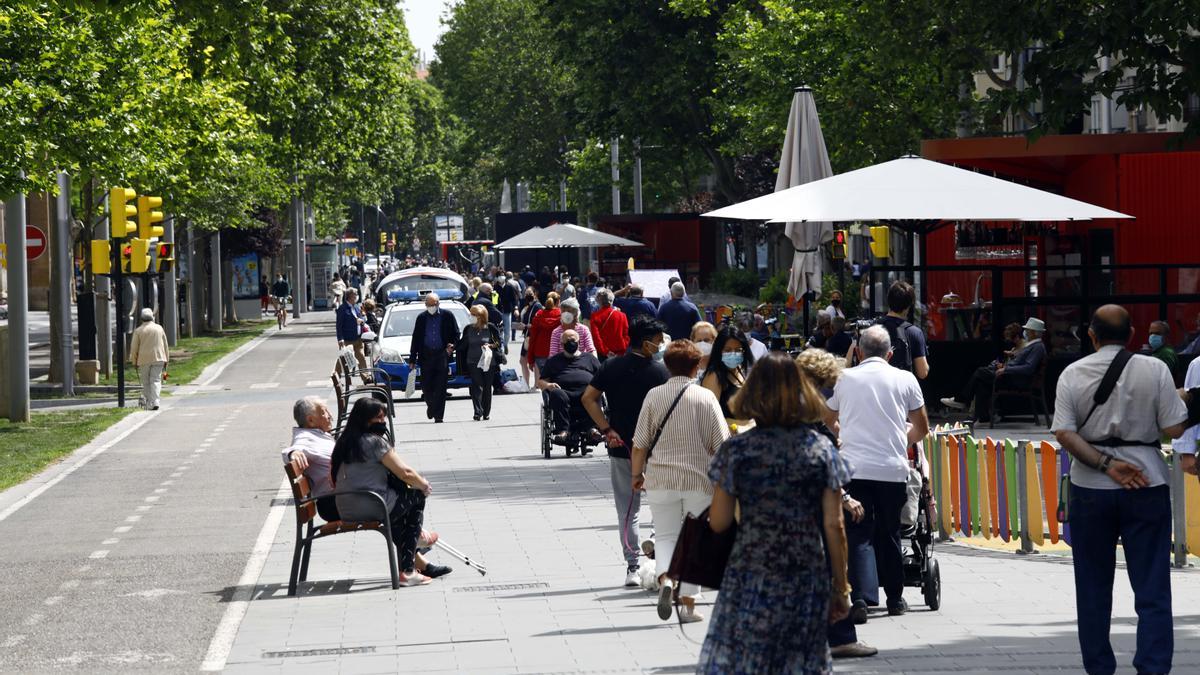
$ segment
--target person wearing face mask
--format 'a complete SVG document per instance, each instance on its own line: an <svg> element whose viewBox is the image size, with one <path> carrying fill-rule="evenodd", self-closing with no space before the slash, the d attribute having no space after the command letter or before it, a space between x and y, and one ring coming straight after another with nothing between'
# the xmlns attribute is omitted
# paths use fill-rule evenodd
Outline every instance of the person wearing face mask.
<svg viewBox="0 0 1200 675"><path fill-rule="evenodd" d="M562 333L562 351L548 359L536 384L537 388L544 392L552 417L555 442L565 442L574 421L586 420L588 415L582 404L583 393L601 367L596 355L580 351L580 334L571 328ZM593 430L592 442L600 442L599 433ZM584 454L589 450L585 447Z"/></svg>
<svg viewBox="0 0 1200 675"><path fill-rule="evenodd" d="M624 312L614 306L614 294L609 288L599 288L594 296L598 307L592 314L589 327L592 332L598 357L601 362L624 354L629 347L628 319Z"/></svg>
<svg viewBox="0 0 1200 675"><path fill-rule="evenodd" d="M748 340L743 332L735 326L725 326L718 333L713 344L712 353L702 381L703 386L717 396L721 409L727 420L736 419L730 405L730 399L743 387L747 375L755 360Z"/></svg>
<svg viewBox="0 0 1200 675"><path fill-rule="evenodd" d="M631 450L639 416L647 393L652 389L667 382L669 375L662 361L666 346L664 335L666 326L652 317L640 316L631 321L629 330L630 346L627 354L607 360L585 390L582 399L583 405L606 440L610 462L610 477L619 525L618 534L626 566L625 586L638 587L639 530L638 519L640 496L632 487ZM607 417L601 403L602 396L607 398L608 407Z"/></svg>
<svg viewBox="0 0 1200 675"><path fill-rule="evenodd" d="M469 309L474 323L464 328L461 339L457 347L461 367L470 378L469 389L474 411L473 419L477 421L490 419L492 400L492 379L504 361L499 330L496 325L488 321L488 311L478 302ZM479 367L479 363L486 347L492 351L489 367L485 370Z"/></svg>
<svg viewBox="0 0 1200 675"><path fill-rule="evenodd" d="M1178 370L1178 356L1169 342L1170 329L1168 322L1157 320L1149 325L1148 345L1144 352L1165 363L1174 377Z"/></svg>
<svg viewBox="0 0 1200 675"><path fill-rule="evenodd" d="M837 318L846 319L842 308L842 295L840 291L835 290L830 293L829 300L829 305L821 311L831 319Z"/></svg>
<svg viewBox="0 0 1200 675"><path fill-rule="evenodd" d="M706 321L701 321L693 325L689 338L695 345L701 354L701 358L698 369L699 374L699 380L703 380L703 375L707 370L714 342L717 335L717 331L713 324Z"/></svg>
<svg viewBox="0 0 1200 675"><path fill-rule="evenodd" d="M554 356L562 351L562 335L565 330L575 330L579 337L579 348L581 352L596 354L597 351L593 341L591 332L587 326L579 323L580 313L580 306L578 300L573 297L562 301L561 306L560 321L561 325L553 330L550 337L548 356Z"/></svg>
<svg viewBox="0 0 1200 675"><path fill-rule="evenodd" d="M991 418L991 400L996 380L1001 377L1006 378L1006 384L1014 388L1027 388L1046 357L1046 348L1042 338L1045 331L1045 326L1042 320L1030 317L1023 328L1026 341L1023 346L1015 350L1005 363L994 364L976 369L963 391L954 397L941 398L941 402L949 408L966 411L968 404L974 403L974 415L977 422L989 422Z"/></svg>
<svg viewBox="0 0 1200 675"><path fill-rule="evenodd" d="M430 545L438 538L435 532L421 533L426 499L433 491L430 483L402 460L387 439L387 408L383 403L372 398L359 398L351 409L346 425L334 446L330 459L338 512L345 521L380 521L386 518L390 521L393 543L397 549L401 586L418 586L430 583L433 578L416 570L416 556L419 543ZM379 496L349 493L352 491L369 491Z"/></svg>
<svg viewBox="0 0 1200 675"><path fill-rule="evenodd" d="M415 321L408 364L411 368L415 365L420 368L422 395L426 405L427 418L439 423L443 421L447 388L449 360L460 337L457 321L449 311L440 311L440 299L436 293L428 293L425 297L426 312L419 315Z"/></svg>

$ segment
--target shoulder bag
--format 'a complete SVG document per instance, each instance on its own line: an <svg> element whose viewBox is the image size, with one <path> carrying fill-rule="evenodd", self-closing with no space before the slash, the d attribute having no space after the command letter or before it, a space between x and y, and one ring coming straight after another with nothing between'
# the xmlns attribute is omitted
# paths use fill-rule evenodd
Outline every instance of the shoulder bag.
<svg viewBox="0 0 1200 675"><path fill-rule="evenodd" d="M1098 407L1107 402L1111 395L1125 367L1132 357L1132 353L1122 348L1114 357L1107 369L1093 397L1093 402L1091 407L1081 423L1076 428L1077 433L1081 431ZM1056 511L1056 519L1061 523L1069 523L1070 490L1071 486L1069 472L1060 479L1059 501Z"/></svg>
<svg viewBox="0 0 1200 675"><path fill-rule="evenodd" d="M695 584L719 590L737 534L737 524L736 519L725 532L717 533L711 530L708 507L699 516L689 514L685 517L666 576L679 582Z"/></svg>

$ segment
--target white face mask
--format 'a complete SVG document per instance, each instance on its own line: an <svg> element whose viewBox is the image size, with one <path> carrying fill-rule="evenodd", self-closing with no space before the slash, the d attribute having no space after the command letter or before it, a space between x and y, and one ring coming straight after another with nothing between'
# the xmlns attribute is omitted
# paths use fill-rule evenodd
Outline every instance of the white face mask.
<svg viewBox="0 0 1200 675"><path fill-rule="evenodd" d="M434 314L438 311L438 307L439 306L435 305L433 306L428 306L427 305L426 310L430 315Z"/></svg>
<svg viewBox="0 0 1200 675"><path fill-rule="evenodd" d="M575 315L570 312L565 312L561 314L561 322L565 325L569 325L574 323L575 319Z"/></svg>
<svg viewBox="0 0 1200 675"><path fill-rule="evenodd" d="M703 358L710 355L712 350L712 343L708 342L699 342L695 344Z"/></svg>

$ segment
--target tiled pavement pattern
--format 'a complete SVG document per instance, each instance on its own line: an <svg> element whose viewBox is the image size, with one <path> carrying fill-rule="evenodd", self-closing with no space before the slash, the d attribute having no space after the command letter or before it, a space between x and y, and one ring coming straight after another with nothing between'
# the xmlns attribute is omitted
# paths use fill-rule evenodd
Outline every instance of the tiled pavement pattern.
<svg viewBox="0 0 1200 675"><path fill-rule="evenodd" d="M454 573L426 587L390 590L382 537L373 533L342 535L315 543L309 578L299 599L285 597L294 533L293 509L288 507L227 663L229 672L681 673L692 672L708 622L681 627L656 618L652 594L622 588L623 565L618 552L615 510L611 501L606 457L545 459L538 453L538 395L497 396L491 422L472 422L469 402L460 397L449 402L446 425L427 422L420 402L398 403L397 434L402 455L428 477L435 489L426 523L463 552L478 556L490 569L486 578L435 549L431 559L454 566ZM836 671L857 673L1080 672L1074 627L1072 570L1068 560L943 545L937 551L945 586L942 611L928 612L914 588L907 594L914 611L900 619L874 614L859 636L882 650L878 658L837 662ZM1176 672L1200 672L1199 628L1200 575L1183 569L1173 574L1176 615ZM1131 671L1134 616L1128 582L1118 573L1113 633L1123 671ZM287 430L281 428L262 452L273 453L286 442ZM650 533L646 508L643 535Z"/></svg>

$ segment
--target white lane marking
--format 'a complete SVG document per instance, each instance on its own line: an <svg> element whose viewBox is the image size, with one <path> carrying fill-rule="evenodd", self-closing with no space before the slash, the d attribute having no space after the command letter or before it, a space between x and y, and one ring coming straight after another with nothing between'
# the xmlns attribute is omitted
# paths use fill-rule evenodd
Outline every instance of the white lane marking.
<svg viewBox="0 0 1200 675"><path fill-rule="evenodd" d="M176 482L173 480L164 480L164 481L160 483L160 485L165 486L173 485Z"/></svg>
<svg viewBox="0 0 1200 675"><path fill-rule="evenodd" d="M178 471L169 475L172 478L178 478L182 476L182 471Z"/></svg>
<svg viewBox="0 0 1200 675"><path fill-rule="evenodd" d="M254 383L249 386L250 389L270 389L277 388L280 384L277 382L265 382L261 383Z"/></svg>
<svg viewBox="0 0 1200 675"><path fill-rule="evenodd" d="M120 526L115 528L113 532L116 534L121 534L129 532L132 528L132 526Z"/></svg>
<svg viewBox="0 0 1200 675"><path fill-rule="evenodd" d="M91 570L91 565L83 565L77 569L77 573L83 574Z"/></svg>
<svg viewBox="0 0 1200 675"><path fill-rule="evenodd" d="M276 495L277 505L271 508L256 541L237 586L237 590L226 609L212 639L201 667L201 671L219 671L223 670L242 622L286 510L283 500L290 494L290 486L285 478L281 483Z"/></svg>
<svg viewBox="0 0 1200 675"><path fill-rule="evenodd" d="M0 648L9 649L16 647L26 640L26 636L18 634L9 637L2 643L0 643Z"/></svg>
<svg viewBox="0 0 1200 675"><path fill-rule="evenodd" d="M156 488L154 491L155 494L162 494L168 492L168 488Z"/></svg>
<svg viewBox="0 0 1200 675"><path fill-rule="evenodd" d="M34 626L40 623L44 619L44 615L37 613L33 613L24 620L24 624L28 626Z"/></svg>
<svg viewBox="0 0 1200 675"><path fill-rule="evenodd" d="M145 498L144 499L145 502L155 502L160 501L161 497L156 495L152 495Z"/></svg>
<svg viewBox="0 0 1200 675"><path fill-rule="evenodd" d="M102 559L107 557L109 550L97 550L92 552L89 556L90 559Z"/></svg>
<svg viewBox="0 0 1200 675"><path fill-rule="evenodd" d="M121 597L140 597L153 600L170 595L178 595L187 594L186 591L171 589L155 588L142 591L133 592L125 594Z"/></svg>
<svg viewBox="0 0 1200 675"><path fill-rule="evenodd" d="M135 506L135 510L141 512L149 511L152 507L152 505L145 504L141 505Z"/></svg>
<svg viewBox="0 0 1200 675"><path fill-rule="evenodd" d="M76 579L72 579L62 583L59 588L64 591L73 589L80 585L80 581Z"/></svg>
<svg viewBox="0 0 1200 675"><path fill-rule="evenodd" d="M133 523L137 522L141 520L143 516L139 515L131 515L126 518L124 522Z"/></svg>
<svg viewBox="0 0 1200 675"><path fill-rule="evenodd" d="M161 411L151 411L138 421L109 441L94 450L69 467L0 512L0 521L4 520L20 509L82 467L99 455L117 444L149 422L157 417Z"/></svg>
<svg viewBox="0 0 1200 675"><path fill-rule="evenodd" d="M305 386L309 388L316 388L323 387L331 385L331 381L327 379L325 380L313 380L307 381Z"/></svg>
<svg viewBox="0 0 1200 675"><path fill-rule="evenodd" d="M44 604L48 606L52 606L57 604L61 602L64 598L63 596L51 596L44 599Z"/></svg>
<svg viewBox="0 0 1200 675"><path fill-rule="evenodd" d="M108 538L101 542L102 545L113 545L119 542L119 538Z"/></svg>

